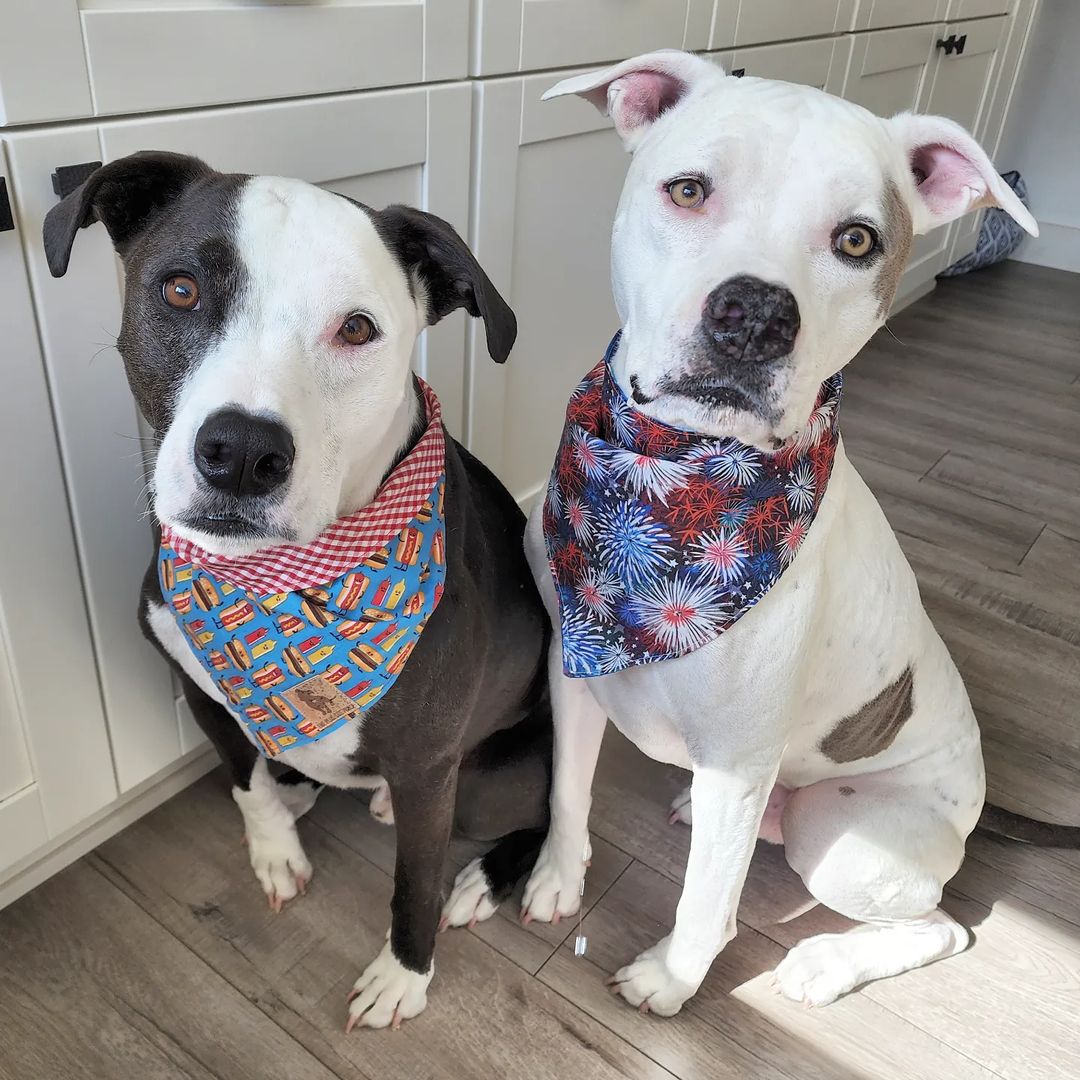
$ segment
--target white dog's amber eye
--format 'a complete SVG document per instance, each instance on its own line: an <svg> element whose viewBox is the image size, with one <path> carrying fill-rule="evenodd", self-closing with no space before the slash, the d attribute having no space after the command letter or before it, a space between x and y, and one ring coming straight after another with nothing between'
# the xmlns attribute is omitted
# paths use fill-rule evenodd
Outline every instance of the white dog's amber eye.
<svg viewBox="0 0 1080 1080"><path fill-rule="evenodd" d="M834 247L837 252L848 257L859 259L864 258L877 248L877 237L871 229L862 225L850 225L842 228L837 234L834 240Z"/></svg>
<svg viewBox="0 0 1080 1080"><path fill-rule="evenodd" d="M704 184L696 178L688 177L676 179L667 185L667 190L673 203L681 208L694 209L701 207L706 199L707 193Z"/></svg>
<svg viewBox="0 0 1080 1080"><path fill-rule="evenodd" d="M199 305L199 288L197 282L191 277L187 275L174 275L164 281L162 287L163 298L170 307L184 311L191 311Z"/></svg>
<svg viewBox="0 0 1080 1080"><path fill-rule="evenodd" d="M370 319L363 314L355 313L345 320L338 332L338 337L346 344L357 346L367 343L374 336L374 326Z"/></svg>

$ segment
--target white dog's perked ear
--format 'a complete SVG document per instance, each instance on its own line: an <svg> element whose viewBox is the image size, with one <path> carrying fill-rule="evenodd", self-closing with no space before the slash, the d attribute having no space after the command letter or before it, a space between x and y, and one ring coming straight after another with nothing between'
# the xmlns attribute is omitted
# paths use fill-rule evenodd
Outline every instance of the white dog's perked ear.
<svg viewBox="0 0 1080 1080"><path fill-rule="evenodd" d="M1038 226L1031 214L997 172L983 150L962 126L947 118L901 113L886 122L909 162L916 186L916 202L913 208L913 231L922 234L980 207L989 206L1000 207L1033 236L1038 236Z"/></svg>
<svg viewBox="0 0 1080 1080"><path fill-rule="evenodd" d="M660 50L629 59L602 70L565 79L543 94L542 101L572 93L584 97L603 113L612 117L617 131L627 148L632 153L655 120L680 102L699 86L725 77L722 68L693 54L677 50Z"/></svg>

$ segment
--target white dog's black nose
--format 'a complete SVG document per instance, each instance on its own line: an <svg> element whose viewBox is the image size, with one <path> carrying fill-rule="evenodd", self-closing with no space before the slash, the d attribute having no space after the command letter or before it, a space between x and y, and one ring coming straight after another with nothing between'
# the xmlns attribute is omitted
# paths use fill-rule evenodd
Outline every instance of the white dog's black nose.
<svg viewBox="0 0 1080 1080"><path fill-rule="evenodd" d="M713 290L705 302L702 318L703 326L724 359L762 362L776 359L790 353L801 324L797 301L789 289L746 274L728 279Z"/></svg>
<svg viewBox="0 0 1080 1080"><path fill-rule="evenodd" d="M248 414L236 409L222 409L208 416L196 434L194 445L194 459L199 472L215 488L239 496L263 495L280 486L287 478L292 466L295 450L293 440L287 428L278 421Z"/></svg>

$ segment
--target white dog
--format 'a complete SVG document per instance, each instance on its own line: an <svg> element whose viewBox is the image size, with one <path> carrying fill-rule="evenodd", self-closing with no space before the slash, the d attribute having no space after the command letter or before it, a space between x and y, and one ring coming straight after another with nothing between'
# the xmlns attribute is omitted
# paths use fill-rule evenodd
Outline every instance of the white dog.
<svg viewBox="0 0 1080 1080"><path fill-rule="evenodd" d="M697 991L714 958L736 932L736 910L757 835L784 843L787 858L817 900L863 925L848 933L811 938L793 948L776 972L783 994L814 1005L826 1004L865 981L896 974L965 949L969 933L938 907L944 884L957 872L985 799L978 727L959 673L921 605L916 580L885 517L839 444L826 491L797 556L743 619L674 658L632 663L612 675L566 678L558 631L561 617L539 506L525 536L530 562L557 629L549 665L557 730L551 830L525 894L525 918L547 920L576 911L588 837L589 791L607 717L649 756L692 770L692 784L674 810L693 830L685 883L672 932L615 975L618 992L633 1005L669 1016ZM885 320L913 237L982 206L1000 206L1034 235L1037 225L966 131L947 119L906 114L887 120L812 88L751 78L736 79L694 55L662 50L559 83L545 97L577 93L610 115L632 158L613 230L613 285L623 331L610 359L609 374L639 414L706 439L735 438L753 452L774 453L803 439L820 387L852 358ZM1057 834L1075 844L1077 829Z"/></svg>

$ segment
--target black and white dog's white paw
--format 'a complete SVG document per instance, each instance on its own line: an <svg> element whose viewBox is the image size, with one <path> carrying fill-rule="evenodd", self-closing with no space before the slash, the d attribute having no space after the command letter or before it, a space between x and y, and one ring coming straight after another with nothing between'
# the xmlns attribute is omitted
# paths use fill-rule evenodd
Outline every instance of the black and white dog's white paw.
<svg viewBox="0 0 1080 1080"><path fill-rule="evenodd" d="M585 833L580 848L576 844L554 843L550 835L545 841L526 885L522 903L522 921L558 922L562 918L577 913L581 902L581 887L586 868L591 857L591 845Z"/></svg>
<svg viewBox="0 0 1080 1080"><path fill-rule="evenodd" d="M414 972L405 967L393 954L389 940L380 953L368 966L356 981L349 997L349 1017L346 1024L347 1033L357 1026L374 1028L399 1027L403 1021L419 1015L427 1005L427 988L433 976L434 968L433 962L427 972Z"/></svg>
<svg viewBox="0 0 1080 1080"><path fill-rule="evenodd" d="M612 989L632 1005L636 1006L643 1012L652 1012L662 1016L672 1016L679 1012L683 1003L695 993L697 988L677 978L668 968L667 955L670 939L670 935L643 952L630 964L620 968L608 982Z"/></svg>
<svg viewBox="0 0 1080 1080"><path fill-rule="evenodd" d="M289 785L278 785L269 774L264 760L260 759L252 773L248 789L233 788L233 797L242 812L251 865L274 911L280 912L285 903L304 892L313 875L313 869L303 850L296 827L294 813L283 800L281 788Z"/></svg>
<svg viewBox="0 0 1080 1080"><path fill-rule="evenodd" d="M499 908L492 895L491 883L483 867L481 858L476 858L462 869L455 878L454 886L443 908L439 929L464 926L472 927L494 915Z"/></svg>
<svg viewBox="0 0 1080 1080"><path fill-rule="evenodd" d="M670 824L682 823L688 825L692 825L692 812L691 789L688 785L671 801L668 820Z"/></svg>
<svg viewBox="0 0 1080 1080"><path fill-rule="evenodd" d="M369 804L369 812L374 819L382 824L393 826L395 822L391 795L389 785L385 782L374 791Z"/></svg>

